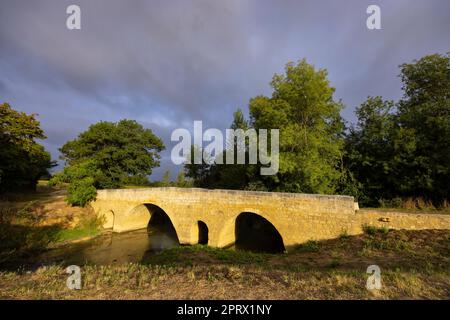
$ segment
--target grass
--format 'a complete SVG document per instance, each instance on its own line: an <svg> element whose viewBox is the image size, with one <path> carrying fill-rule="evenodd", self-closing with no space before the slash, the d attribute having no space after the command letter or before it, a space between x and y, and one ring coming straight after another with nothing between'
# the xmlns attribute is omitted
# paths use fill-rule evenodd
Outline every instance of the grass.
<svg viewBox="0 0 450 320"><path fill-rule="evenodd" d="M328 266L331 268L336 268L342 265L342 263L340 259L341 258L335 257L337 258L333 258L333 259Z"/></svg>
<svg viewBox="0 0 450 320"><path fill-rule="evenodd" d="M386 234L390 231L389 230L387 227L379 227L368 225L364 225L363 227L363 231L367 234L372 235L376 235L377 233Z"/></svg>
<svg viewBox="0 0 450 320"><path fill-rule="evenodd" d="M100 234L101 222L95 217L84 217L75 228L69 229L63 229L59 231L57 237L57 241L62 242L72 241L78 239L90 237L94 237Z"/></svg>
<svg viewBox="0 0 450 320"><path fill-rule="evenodd" d="M187 266L197 264L200 262L207 262L214 263L214 261L226 264L234 264L239 265L250 264L261 265L265 264L271 255L262 253L255 253L247 251L232 250L217 248L201 245L195 245L191 246L180 246L165 250L146 258L142 263L149 265L166 265L170 266L179 265Z"/></svg>
<svg viewBox="0 0 450 320"><path fill-rule="evenodd" d="M360 211L365 211L390 212L402 213L421 214L450 214L450 208L439 209L423 208L425 209L413 208L406 208L384 207L376 207L374 208L368 207L366 208L361 208Z"/></svg>
<svg viewBox="0 0 450 320"><path fill-rule="evenodd" d="M72 207L66 204L64 198L65 190L49 188L45 182L40 181L36 192L30 192L5 195L0 202L0 266L10 265L28 258L62 242L69 242L77 239L96 236L100 231L100 222L89 209Z"/></svg>
<svg viewBox="0 0 450 320"><path fill-rule="evenodd" d="M413 231L391 230L386 232L376 232L323 241L310 241L285 254L262 254L213 248L200 245L176 247L151 256L139 263L100 266L90 265L82 266L82 290L68 290L66 284L67 275L63 266L53 265L29 271L0 271L0 298L7 299L202 299L450 299L450 230L431 230ZM370 291L366 289L367 267L375 263L381 267L382 286L381 290Z"/></svg>
<svg viewBox="0 0 450 320"><path fill-rule="evenodd" d="M66 286L67 275L63 267L59 266L42 267L30 273L4 271L0 273L0 299L424 299L449 299L449 272L434 269L427 273L417 269L411 269L406 266L399 268L390 268L382 266L382 290L370 291L366 289L367 275L364 268L345 268L346 262L335 259L323 269L305 269L298 272L286 269L268 268L264 265L242 264L238 265L216 264L177 265L129 264L106 266L95 266L87 265L82 267L82 290L69 290ZM196 248L191 253L205 252L204 248Z"/></svg>
<svg viewBox="0 0 450 320"><path fill-rule="evenodd" d="M57 241L60 228L57 226L49 226L37 227L17 225L10 225L0 224L0 266L7 265L11 262L24 259L37 254L42 251L45 250L50 243Z"/></svg>
<svg viewBox="0 0 450 320"><path fill-rule="evenodd" d="M75 228L67 229L60 225L39 226L23 224L0 224L0 267L18 263L42 252L61 243L69 242L80 238L93 237L99 234L100 230L97 218L88 217L82 219Z"/></svg>
<svg viewBox="0 0 450 320"><path fill-rule="evenodd" d="M318 241L310 240L302 244L296 246L294 250L298 252L318 252L320 248L319 247L319 243Z"/></svg>

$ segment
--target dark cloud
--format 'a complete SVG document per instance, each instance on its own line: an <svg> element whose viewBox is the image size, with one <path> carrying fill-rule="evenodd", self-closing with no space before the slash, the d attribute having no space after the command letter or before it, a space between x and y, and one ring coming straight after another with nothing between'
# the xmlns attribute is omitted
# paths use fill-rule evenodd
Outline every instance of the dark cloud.
<svg viewBox="0 0 450 320"><path fill-rule="evenodd" d="M136 119L162 137L168 148L163 154L163 166L170 166L170 132L177 127L192 127L193 120L203 120L207 127L228 128L235 107L246 108L249 98L258 94L270 94L269 82L274 72L282 72L285 62L306 58L318 67L328 69L331 82L336 88L336 98L343 100L347 107L342 114L350 121L354 120L353 109L369 95L382 95L387 98L397 99L401 96L398 65L429 53L449 51L450 7L448 0L413 1L375 1L382 9L382 30L370 31L365 27L366 7L374 1L359 0L339 1L328 0L320 1L231 0L223 1L198 0L150 1L89 0L77 1L44 0L38 1L16 1L0 0L0 99L11 103L14 107L27 112L38 113L48 137L45 144L57 159L57 148L98 120L116 121L123 118ZM65 28L66 6L75 3L81 6L82 13L82 31L72 31Z"/></svg>

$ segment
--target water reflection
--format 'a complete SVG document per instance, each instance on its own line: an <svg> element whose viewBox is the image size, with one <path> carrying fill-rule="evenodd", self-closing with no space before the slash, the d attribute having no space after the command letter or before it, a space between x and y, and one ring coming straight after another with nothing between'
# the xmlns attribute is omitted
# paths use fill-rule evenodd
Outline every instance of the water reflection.
<svg viewBox="0 0 450 320"><path fill-rule="evenodd" d="M91 264L102 265L127 263L132 262L139 262L147 255L179 245L178 240L175 236L163 228L151 228L123 233L112 233L100 236L94 239L77 244L73 244L60 248L49 251L40 258L40 263L44 264L55 263L61 263L65 265L76 264L76 265Z"/></svg>
<svg viewBox="0 0 450 320"><path fill-rule="evenodd" d="M108 233L87 241L72 244L52 250L36 258L38 262L33 266L47 265L56 263L66 265L82 265L87 264L104 265L130 263L138 263L157 252L179 245L177 234L168 216L161 211L153 210L148 229L134 231L122 233ZM252 213L243 213L236 219L236 244L229 249L261 252L280 253L284 251L283 240L272 224L260 216ZM199 221L199 243L208 243L208 228Z"/></svg>

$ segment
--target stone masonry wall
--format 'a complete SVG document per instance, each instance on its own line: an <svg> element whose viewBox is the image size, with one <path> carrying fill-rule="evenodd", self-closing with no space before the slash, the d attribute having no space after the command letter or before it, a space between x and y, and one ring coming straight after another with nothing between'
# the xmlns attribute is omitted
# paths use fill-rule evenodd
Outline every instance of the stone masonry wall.
<svg viewBox="0 0 450 320"><path fill-rule="evenodd" d="M271 222L281 235L286 249L309 240L318 240L334 238L344 233L351 234L361 233L363 224L382 226L387 225L392 228L443 228L450 229L450 217L422 217L397 214L391 214L361 211L355 211L354 197L319 195L222 190L212 190L193 188L144 188L135 189L100 190L92 206L99 215L105 217L105 227L112 227L114 231L121 232L145 228L152 214L144 204L150 204L158 206L166 212L173 224L181 244L195 244L198 240L198 221L206 222L209 232L209 246L223 247L235 243L235 222L238 215L244 212L256 213ZM379 221L385 216L389 216L388 222Z"/></svg>

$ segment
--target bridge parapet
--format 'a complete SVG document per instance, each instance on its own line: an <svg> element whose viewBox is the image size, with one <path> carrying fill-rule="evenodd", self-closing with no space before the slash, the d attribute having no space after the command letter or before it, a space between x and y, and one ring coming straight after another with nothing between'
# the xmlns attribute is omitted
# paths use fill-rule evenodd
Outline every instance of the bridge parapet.
<svg viewBox="0 0 450 320"><path fill-rule="evenodd" d="M173 224L181 243L190 244L196 243L198 238L197 221L205 222L209 230L209 245L223 247L235 242L235 225L236 219L242 212L250 212L259 215L271 223L278 231L282 237L285 246L287 247L313 239L316 240L332 238L344 233L351 233L353 229L352 221L355 217L354 197L346 196L263 192L252 191L214 190L194 188L168 188L154 188L99 190L96 201L92 205L97 213L107 218L106 227L112 227L114 231L122 232L146 227L152 213L145 209L145 205L156 205L166 212Z"/></svg>
<svg viewBox="0 0 450 320"><path fill-rule="evenodd" d="M450 215L395 213L361 210L355 205L353 197L341 196L280 193L225 190L213 190L194 188L155 188L100 190L92 206L97 214L106 218L104 226L118 232L134 230L147 227L152 213L150 204L161 208L169 217L182 244L194 244L199 242L199 221L204 222L209 230L209 246L224 247L236 242L236 220L241 213L248 212L256 214L270 222L279 233L286 248L311 240L318 240L335 238L344 233L350 235L363 233L363 225L368 225L398 229L450 229Z"/></svg>

